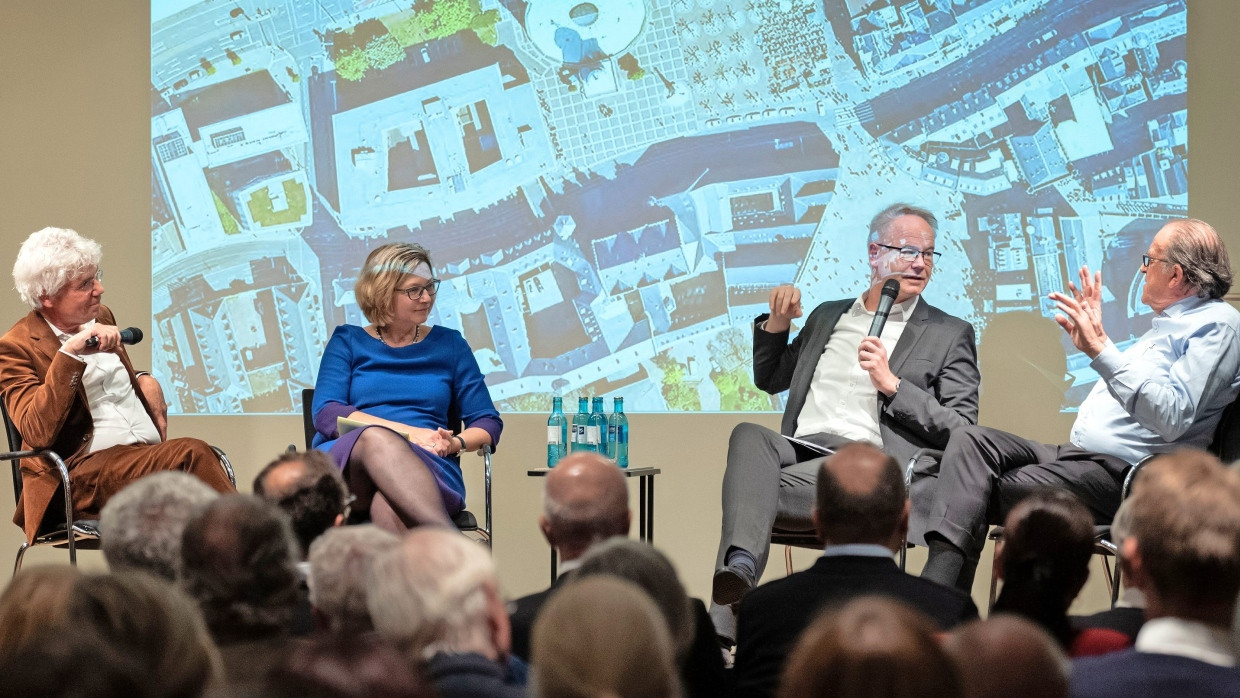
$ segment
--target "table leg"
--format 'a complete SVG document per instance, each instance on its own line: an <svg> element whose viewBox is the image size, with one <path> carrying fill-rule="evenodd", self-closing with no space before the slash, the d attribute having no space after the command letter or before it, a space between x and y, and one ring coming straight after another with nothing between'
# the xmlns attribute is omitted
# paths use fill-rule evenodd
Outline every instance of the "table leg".
<svg viewBox="0 0 1240 698"><path fill-rule="evenodd" d="M639 541L648 542L647 529L647 476L639 476Z"/></svg>
<svg viewBox="0 0 1240 698"><path fill-rule="evenodd" d="M646 523L647 541L653 544L654 512L654 502L655 498L654 491L654 477L651 475L647 493L648 499L648 504L646 508L647 524Z"/></svg>
<svg viewBox="0 0 1240 698"><path fill-rule="evenodd" d="M552 583L554 583L558 577L557 550L553 545L551 548L550 561L550 578Z"/></svg>

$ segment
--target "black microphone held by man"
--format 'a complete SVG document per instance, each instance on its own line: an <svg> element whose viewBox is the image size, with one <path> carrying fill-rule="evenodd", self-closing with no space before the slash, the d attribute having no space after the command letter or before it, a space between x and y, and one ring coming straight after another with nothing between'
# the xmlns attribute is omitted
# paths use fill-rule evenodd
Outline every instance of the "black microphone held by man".
<svg viewBox="0 0 1240 698"><path fill-rule="evenodd" d="M123 344L132 345L140 343L143 339L144 335L141 329L134 327L130 327L120 331L120 340ZM86 347L91 348L97 347L99 343L99 337L93 336L85 341Z"/></svg>
<svg viewBox="0 0 1240 698"><path fill-rule="evenodd" d="M887 280L883 285L873 321L869 330L869 336L879 337L885 325L892 307L900 291L900 281L895 278ZM122 342L124 340L122 332Z"/></svg>

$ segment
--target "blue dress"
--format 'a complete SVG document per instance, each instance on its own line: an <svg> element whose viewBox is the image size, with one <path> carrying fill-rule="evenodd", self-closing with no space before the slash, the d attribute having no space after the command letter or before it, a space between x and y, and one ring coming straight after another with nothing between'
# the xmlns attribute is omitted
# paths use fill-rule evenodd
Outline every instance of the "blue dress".
<svg viewBox="0 0 1240 698"><path fill-rule="evenodd" d="M357 439L368 426L339 437L335 420L356 411L421 428L454 430L461 424L450 421L454 415L465 426L485 429L491 436L492 446L497 446L502 425L470 346L459 332L439 325L431 328L421 342L401 347L390 347L368 334L362 326L342 325L336 328L325 349L317 380L312 411L317 432L312 446L328 452L342 470ZM411 442L409 446L436 476L447 513L454 515L464 508L465 488L458 458L442 458Z"/></svg>

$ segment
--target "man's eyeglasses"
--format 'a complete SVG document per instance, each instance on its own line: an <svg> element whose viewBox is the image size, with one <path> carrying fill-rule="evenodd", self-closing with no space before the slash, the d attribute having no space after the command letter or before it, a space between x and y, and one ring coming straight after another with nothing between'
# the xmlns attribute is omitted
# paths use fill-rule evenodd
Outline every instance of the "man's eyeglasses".
<svg viewBox="0 0 1240 698"><path fill-rule="evenodd" d="M96 272L82 281L77 286L77 290L82 291L86 291L92 289L96 281L102 281L103 276L103 272L102 268L97 268Z"/></svg>
<svg viewBox="0 0 1240 698"><path fill-rule="evenodd" d="M432 298L436 295L441 282L439 279L431 279L430 283L425 285L416 285L403 289L395 289L398 293L403 293L411 300L416 300L422 297L424 292Z"/></svg>
<svg viewBox="0 0 1240 698"><path fill-rule="evenodd" d="M941 253L936 251L930 250L924 251L912 246L897 247L878 243L874 243L879 247L897 251L900 259L905 262L914 262L920 255L926 264L932 266L941 255Z"/></svg>
<svg viewBox="0 0 1240 698"><path fill-rule="evenodd" d="M1142 267L1148 267L1153 261L1157 261L1169 264L1172 264L1168 260L1157 258L1152 257L1147 254L1142 254Z"/></svg>

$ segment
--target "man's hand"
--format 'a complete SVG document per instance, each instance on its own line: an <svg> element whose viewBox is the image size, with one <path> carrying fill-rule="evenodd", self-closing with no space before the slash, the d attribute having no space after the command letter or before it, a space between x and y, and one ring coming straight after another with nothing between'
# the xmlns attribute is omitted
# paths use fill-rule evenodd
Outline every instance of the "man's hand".
<svg viewBox="0 0 1240 698"><path fill-rule="evenodd" d="M114 326L95 323L90 327L77 333L68 339L63 346L65 351L78 356L88 355L103 352L114 352L121 346L120 331ZM93 337L98 338L98 345L91 347L87 345L87 341Z"/></svg>
<svg viewBox="0 0 1240 698"><path fill-rule="evenodd" d="M155 426L162 442L167 439L167 405L162 388L157 380L153 376L146 374L137 377L138 387L150 408Z"/></svg>
<svg viewBox="0 0 1240 698"><path fill-rule="evenodd" d="M1069 335L1074 346L1092 359L1098 356L1109 341L1102 325L1101 308L1101 272L1096 272L1091 276L1087 266L1082 266L1079 273L1080 279L1080 288L1071 282L1067 283L1072 296L1057 292L1048 293L1048 298L1055 302L1057 307L1065 315L1056 315L1055 320Z"/></svg>
<svg viewBox="0 0 1240 698"><path fill-rule="evenodd" d="M767 332L776 333L788 331L791 325L791 319L802 317L801 292L796 287L790 284L784 284L772 289L769 299L770 314L764 326Z"/></svg>
<svg viewBox="0 0 1240 698"><path fill-rule="evenodd" d="M870 336L864 338L859 346L858 353L859 365L868 373L874 387L881 393L889 397L895 394L899 385L899 379L890 369L886 350L880 339L876 337Z"/></svg>

